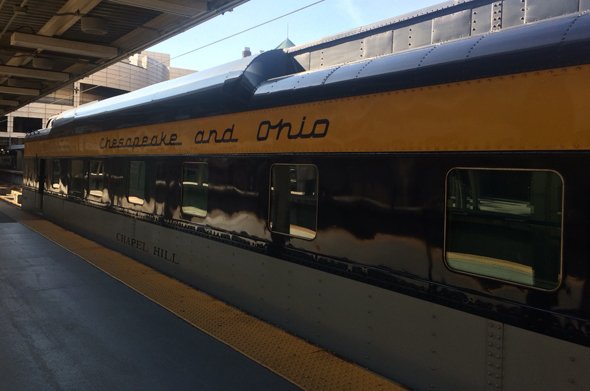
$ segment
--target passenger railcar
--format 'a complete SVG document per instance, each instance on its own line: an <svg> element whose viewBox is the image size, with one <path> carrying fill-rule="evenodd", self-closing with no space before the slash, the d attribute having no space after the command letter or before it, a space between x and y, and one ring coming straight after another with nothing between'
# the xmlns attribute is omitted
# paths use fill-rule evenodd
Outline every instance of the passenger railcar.
<svg viewBox="0 0 590 391"><path fill-rule="evenodd" d="M412 388L471 389L587 389L590 379L590 213L588 169L590 162L590 16L585 13L305 73L286 52L273 51L74 110L54 120L51 127L32 134L26 141L24 206L103 243Z"/></svg>

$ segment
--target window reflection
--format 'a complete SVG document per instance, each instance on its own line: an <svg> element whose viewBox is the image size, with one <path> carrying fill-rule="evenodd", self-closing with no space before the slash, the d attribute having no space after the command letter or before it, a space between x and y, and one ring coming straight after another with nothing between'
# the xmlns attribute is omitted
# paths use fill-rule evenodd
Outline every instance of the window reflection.
<svg viewBox="0 0 590 391"><path fill-rule="evenodd" d="M561 265L562 201L563 185L560 175L551 171L455 169L449 173L447 181L446 250L446 261L452 269L490 277L547 290L556 288L559 284Z"/></svg>
<svg viewBox="0 0 590 391"><path fill-rule="evenodd" d="M317 224L317 168L312 165L290 165L278 164L271 167L271 200L270 229L275 232L306 239L312 239L316 236Z"/></svg>
<svg viewBox="0 0 590 391"><path fill-rule="evenodd" d="M104 188L104 162L100 160L91 160L89 164L89 195L96 197L102 197Z"/></svg>
<svg viewBox="0 0 590 391"><path fill-rule="evenodd" d="M69 188L69 194L76 197L83 197L85 181L84 164L84 160L75 159L71 161L71 168L70 172L71 176L71 182Z"/></svg>
<svg viewBox="0 0 590 391"><path fill-rule="evenodd" d="M53 159L51 163L51 167L50 186L51 190L54 191L59 192L60 190L60 183L61 167L61 163L59 159Z"/></svg>
<svg viewBox="0 0 590 391"><path fill-rule="evenodd" d="M145 201L145 161L130 161L129 168L129 178L128 197L128 201L134 204L143 205Z"/></svg>
<svg viewBox="0 0 590 391"><path fill-rule="evenodd" d="M23 178L24 182L24 186L38 188L37 177L37 160L33 158L25 158L24 171L24 176Z"/></svg>
<svg viewBox="0 0 590 391"><path fill-rule="evenodd" d="M188 163L183 165L182 188L182 212L187 215L199 217L204 217L207 215L208 201L208 189L209 185L208 180L208 169L206 163Z"/></svg>

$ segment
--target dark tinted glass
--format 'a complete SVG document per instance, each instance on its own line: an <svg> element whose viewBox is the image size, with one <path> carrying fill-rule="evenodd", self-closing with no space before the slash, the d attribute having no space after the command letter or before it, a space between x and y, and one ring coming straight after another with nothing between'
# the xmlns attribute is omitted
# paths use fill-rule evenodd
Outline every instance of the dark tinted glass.
<svg viewBox="0 0 590 391"><path fill-rule="evenodd" d="M208 197L208 171L206 163L188 163L183 166L182 187L182 213L192 216L203 217L207 216Z"/></svg>
<svg viewBox="0 0 590 391"><path fill-rule="evenodd" d="M37 180L36 159L32 158L24 158L24 169L23 182L24 186L37 188L38 186Z"/></svg>
<svg viewBox="0 0 590 391"><path fill-rule="evenodd" d="M137 204L143 204L145 197L145 161L130 161L129 168L129 179L128 198L129 202Z"/></svg>
<svg viewBox="0 0 590 391"><path fill-rule="evenodd" d="M61 164L59 159L54 159L53 158L51 167L52 167L51 171L50 182L51 183L50 190L59 192L60 190L60 182L61 168Z"/></svg>
<svg viewBox="0 0 590 391"><path fill-rule="evenodd" d="M556 288L559 284L561 267L562 203L563 185L561 177L553 171L459 169L454 169L449 173L447 182L446 245L446 261L452 269L548 290Z"/></svg>
<svg viewBox="0 0 590 391"><path fill-rule="evenodd" d="M316 167L312 165L288 165L278 164L271 167L271 198L270 229L275 232L306 239L312 239L316 236L317 224L317 197L318 177Z"/></svg>
<svg viewBox="0 0 590 391"><path fill-rule="evenodd" d="M104 162L101 160L91 160L89 163L89 195L96 197L102 197L104 188Z"/></svg>
<svg viewBox="0 0 590 391"><path fill-rule="evenodd" d="M71 180L69 188L69 194L76 197L83 197L84 193L85 184L84 165L84 161L76 159L71 161L71 168L70 172L71 176Z"/></svg>

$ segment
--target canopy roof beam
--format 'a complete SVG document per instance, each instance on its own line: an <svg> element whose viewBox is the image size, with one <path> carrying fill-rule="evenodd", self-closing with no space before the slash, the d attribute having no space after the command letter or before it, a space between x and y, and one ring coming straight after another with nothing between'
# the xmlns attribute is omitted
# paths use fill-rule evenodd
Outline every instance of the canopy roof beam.
<svg viewBox="0 0 590 391"><path fill-rule="evenodd" d="M24 88L14 87L4 86L0 86L0 93L16 95L33 96L39 96L40 92L38 89Z"/></svg>
<svg viewBox="0 0 590 391"><path fill-rule="evenodd" d="M17 32L11 34L10 44L13 46L45 50L56 52L82 56L108 59L115 58L118 54L118 49L114 47L87 43L75 41Z"/></svg>
<svg viewBox="0 0 590 391"><path fill-rule="evenodd" d="M172 0L168 1L160 0L109 0L114 3L151 10L190 18L205 12L208 11L207 0Z"/></svg>
<svg viewBox="0 0 590 391"><path fill-rule="evenodd" d="M55 81L59 81L64 82L68 80L70 76L68 73L63 72L47 71L28 68L19 67L11 66L6 66L0 65L0 75L4 75L11 76L37 79Z"/></svg>

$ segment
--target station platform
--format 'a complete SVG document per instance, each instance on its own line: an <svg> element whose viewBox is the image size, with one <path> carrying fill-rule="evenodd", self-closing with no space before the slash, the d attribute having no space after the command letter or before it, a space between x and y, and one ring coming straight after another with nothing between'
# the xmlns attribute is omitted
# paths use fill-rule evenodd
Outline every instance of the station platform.
<svg viewBox="0 0 590 391"><path fill-rule="evenodd" d="M0 374L3 390L77 389L92 390L117 389L150 390L286 390L303 389L334 390L399 390L404 389L386 379L346 361L160 273L142 264L7 203L0 201Z"/></svg>

